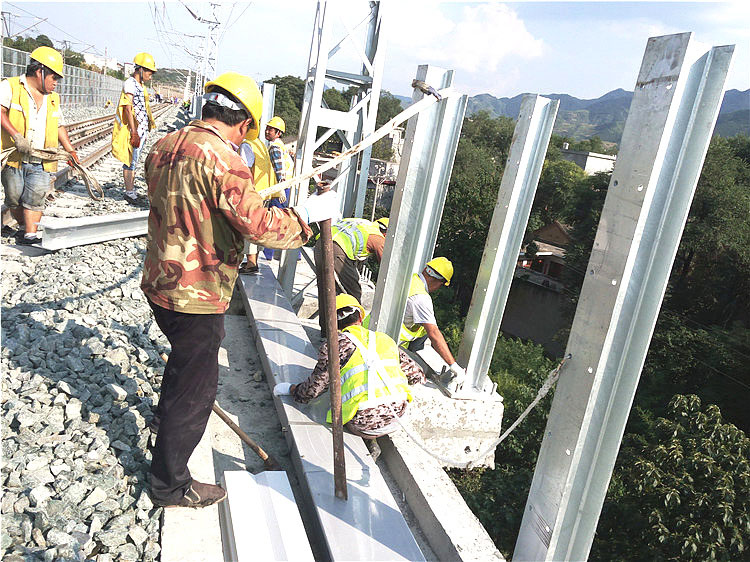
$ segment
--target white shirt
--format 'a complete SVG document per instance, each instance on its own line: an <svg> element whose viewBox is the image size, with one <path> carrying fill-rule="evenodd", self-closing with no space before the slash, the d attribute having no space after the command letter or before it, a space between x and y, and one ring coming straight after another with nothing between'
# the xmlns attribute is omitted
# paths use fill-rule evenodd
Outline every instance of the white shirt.
<svg viewBox="0 0 750 562"><path fill-rule="evenodd" d="M43 95L41 106L37 108L34 98L27 83L26 76L22 75L19 82L23 85L28 97L29 101L28 105L30 114L27 116L28 122L25 137L30 141L32 148L39 149L43 149L45 145L46 124L48 95ZM9 81L7 79L0 82L0 106L10 109L12 97L12 89ZM58 126L63 126L64 124L62 112L58 110ZM38 162L42 161L38 158L25 156L23 161Z"/></svg>
<svg viewBox="0 0 750 562"><path fill-rule="evenodd" d="M138 83L135 78L131 76L124 82L123 91L127 94L133 95L133 109L134 115L137 125L137 133L139 137L143 137L147 134L149 125L145 102L144 86Z"/></svg>
<svg viewBox="0 0 750 562"><path fill-rule="evenodd" d="M433 304L429 294L417 294L408 297L404 317L403 324L410 328L416 324L437 324L434 312ZM426 285L424 277L421 272L419 276L422 282Z"/></svg>

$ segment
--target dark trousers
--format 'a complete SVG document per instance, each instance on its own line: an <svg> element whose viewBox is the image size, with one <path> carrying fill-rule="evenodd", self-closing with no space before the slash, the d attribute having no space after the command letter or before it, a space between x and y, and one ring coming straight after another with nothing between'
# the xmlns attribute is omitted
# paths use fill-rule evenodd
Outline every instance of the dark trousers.
<svg viewBox="0 0 750 562"><path fill-rule="evenodd" d="M151 487L153 497L161 501L178 501L193 482L186 464L204 432L211 413L217 390L218 376L218 350L225 335L223 314L192 314L173 311L158 306L149 301L157 324L170 342L172 348L163 376L159 401L156 411L158 430L155 447L152 452L151 473Z"/></svg>
<svg viewBox="0 0 750 562"><path fill-rule="evenodd" d="M356 262L348 258L345 252L337 243L333 243L334 270L339 282L336 286L336 295L344 292L353 296L361 303L361 298L362 290L359 281L359 273L356 267ZM325 292L323 288L323 252L321 239L317 240L314 250L314 257L315 261L319 304L319 323L322 332L325 332L325 324L323 310L325 310Z"/></svg>

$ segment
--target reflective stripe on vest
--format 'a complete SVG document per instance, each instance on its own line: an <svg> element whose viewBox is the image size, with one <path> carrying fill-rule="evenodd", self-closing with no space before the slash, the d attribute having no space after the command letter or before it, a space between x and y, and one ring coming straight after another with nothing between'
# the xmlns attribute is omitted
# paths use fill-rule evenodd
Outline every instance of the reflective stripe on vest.
<svg viewBox="0 0 750 562"><path fill-rule="evenodd" d="M349 259L354 260L363 260L368 258L370 254L367 249L367 242L370 235L376 233L380 233L379 227L368 220L356 218L348 218L336 221L332 226L332 240L342 248Z"/></svg>
<svg viewBox="0 0 750 562"><path fill-rule="evenodd" d="M8 119L15 129L26 137L28 132L28 124L30 112L28 94L19 77L12 77L7 79L11 87L11 101L8 111ZM60 112L59 94L53 92L46 95L47 108L45 130L44 148L54 148L58 146L58 127ZM7 164L17 169L22 161L22 155L16 150L8 159ZM10 135L3 128L2 133L2 145L5 149L15 144ZM55 172L58 165L57 161L43 161L43 169L48 172Z"/></svg>
<svg viewBox="0 0 750 562"><path fill-rule="evenodd" d="M411 326L411 329L402 323L401 330L399 336L399 345L405 347L410 342L414 340L427 335L427 333L423 326L419 324L415 324ZM426 289L423 281L419 274L415 273L412 277L409 290L408 297L421 294L430 295Z"/></svg>
<svg viewBox="0 0 750 562"><path fill-rule="evenodd" d="M342 417L343 423L348 423L360 409L372 408L378 405L396 403L406 400L411 401L412 397L406 377L401 369L398 349L394 341L385 334L370 331L360 326L350 326L343 330L344 335L356 346L356 350L341 369ZM326 421L331 422L331 412L329 408Z"/></svg>

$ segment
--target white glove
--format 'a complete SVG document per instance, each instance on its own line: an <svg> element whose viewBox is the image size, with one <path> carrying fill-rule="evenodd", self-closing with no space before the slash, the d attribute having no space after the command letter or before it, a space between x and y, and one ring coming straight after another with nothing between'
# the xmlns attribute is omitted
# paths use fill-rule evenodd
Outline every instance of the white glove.
<svg viewBox="0 0 750 562"><path fill-rule="evenodd" d="M330 190L322 194L314 194L309 196L303 205L294 207L294 209L307 224L323 221L329 219L337 218L339 211L339 196L338 192Z"/></svg>
<svg viewBox="0 0 750 562"><path fill-rule="evenodd" d="M288 395L290 394L292 383L283 382L275 385L273 389L273 395L277 396Z"/></svg>
<svg viewBox="0 0 750 562"><path fill-rule="evenodd" d="M450 371L454 374L454 379L458 381L462 381L466 373L464 369L458 365L459 364L455 362L449 366Z"/></svg>

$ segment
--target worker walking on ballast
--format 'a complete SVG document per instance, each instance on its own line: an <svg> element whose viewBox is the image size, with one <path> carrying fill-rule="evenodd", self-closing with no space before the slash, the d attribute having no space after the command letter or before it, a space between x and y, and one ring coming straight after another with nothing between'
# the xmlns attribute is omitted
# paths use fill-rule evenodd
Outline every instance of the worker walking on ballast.
<svg viewBox="0 0 750 562"><path fill-rule="evenodd" d="M335 221L331 226L333 245L334 263L337 285L336 294L344 293L352 295L357 301L361 301L362 290L359 280L359 272L357 268L357 262L366 260L373 255L379 264L382 258L389 219L381 218L373 222L366 219L356 218L346 218ZM319 310L324 310L322 281L323 273L322 241L318 238L314 251L318 292ZM321 335L325 336L325 327L323 315L319 313L319 322L321 329Z"/></svg>
<svg viewBox="0 0 750 562"><path fill-rule="evenodd" d="M374 439L398 429L397 419L404 414L412 396L409 385L425 383L425 375L419 365L397 346L393 339L382 333L371 331L361 325L366 314L359 301L349 294L341 294L336 297L342 404L342 421L349 432L366 439ZM274 395L291 394L296 402L306 403L322 394L329 386L328 359L328 345L325 341L320 348L317 364L308 379L299 384L279 383L274 388ZM327 421L331 423L331 410L327 415Z"/></svg>
<svg viewBox="0 0 750 562"><path fill-rule="evenodd" d="M15 147L1 173L5 197L4 201L20 228L17 234L19 243L26 245L40 243L42 238L36 233L46 205L46 196L51 186L51 174L57 170L57 160L44 160L29 154L35 149L56 148L60 144L76 163L80 164L76 151L70 142L63 118L59 95L54 92L58 82L63 78L63 56L52 48L44 46L31 51L29 64L24 75L3 80L0 84L0 105L3 149Z"/></svg>
<svg viewBox="0 0 750 562"><path fill-rule="evenodd" d="M144 83L150 80L156 69L154 58L149 53L141 52L134 57L135 71L123 84L123 88L115 115L112 140L112 155L123 163L123 177L125 188L124 200L132 205L138 206L141 202L135 191L135 168L146 141L149 131L155 128L155 122L150 107L148 91Z"/></svg>
<svg viewBox="0 0 750 562"><path fill-rule="evenodd" d="M172 346L164 372L159 401L152 424L157 433L151 465L151 493L154 504L160 506L204 507L223 500L227 493L218 485L193 481L186 463L203 434L213 407L218 383L218 353L224 334L224 316L233 292L244 238L249 238L266 246L280 249L297 248L307 241L312 232L308 224L331 218L339 204L336 192L310 196L302 206L282 210L264 208L261 196L254 189L251 172L236 150L249 131L252 138L257 137L262 108L262 97L256 83L248 77L230 71L205 85L203 118L165 136L154 145L145 162L145 172L149 196L148 238L141 285L158 325Z"/></svg>

